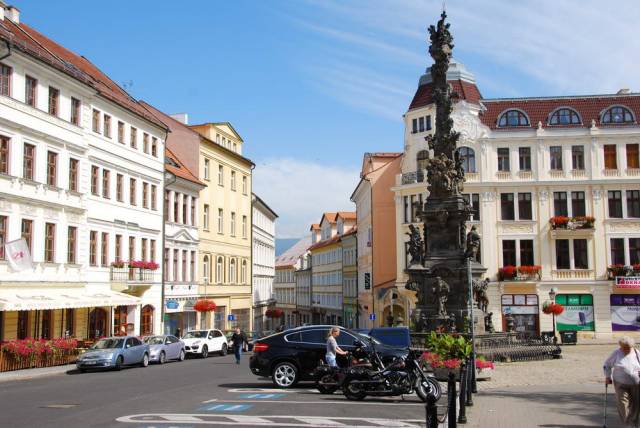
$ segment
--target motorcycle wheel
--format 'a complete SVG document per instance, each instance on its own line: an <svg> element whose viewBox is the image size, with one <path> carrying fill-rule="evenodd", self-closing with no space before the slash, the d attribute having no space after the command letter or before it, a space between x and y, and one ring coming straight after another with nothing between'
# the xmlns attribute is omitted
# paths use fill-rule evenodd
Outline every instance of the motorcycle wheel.
<svg viewBox="0 0 640 428"><path fill-rule="evenodd" d="M333 375L329 374L325 374L316 381L316 387L321 394L333 394L338 388L336 380Z"/></svg>
<svg viewBox="0 0 640 428"><path fill-rule="evenodd" d="M436 379L431 377L428 377L423 381L419 376L416 381L415 388L416 392L418 396L423 402L427 402L427 395L431 393L435 396L436 400L439 400L442 394L441 388L439 383Z"/></svg>
<svg viewBox="0 0 640 428"><path fill-rule="evenodd" d="M353 383L352 380L347 380L343 387L343 393L347 399L352 400L359 401L363 400L366 396L366 392L362 388L362 387L358 385Z"/></svg>

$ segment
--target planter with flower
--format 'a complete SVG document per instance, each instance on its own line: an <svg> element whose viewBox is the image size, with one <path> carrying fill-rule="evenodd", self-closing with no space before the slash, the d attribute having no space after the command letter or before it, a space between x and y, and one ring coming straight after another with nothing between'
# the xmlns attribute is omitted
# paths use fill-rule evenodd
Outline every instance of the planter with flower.
<svg viewBox="0 0 640 428"><path fill-rule="evenodd" d="M553 216L549 221L553 230L561 229L567 229L571 230L582 229L594 229L595 218L591 216L577 216L573 217L561 216Z"/></svg>
<svg viewBox="0 0 640 428"><path fill-rule="evenodd" d="M555 316L562 314L564 311L564 306L560 304L548 300L543 303L543 313L550 315L557 315Z"/></svg>
<svg viewBox="0 0 640 428"><path fill-rule="evenodd" d="M511 280L515 279L517 275L517 270L516 266L508 265L498 269L500 270L498 272L498 277L500 281Z"/></svg>
<svg viewBox="0 0 640 428"><path fill-rule="evenodd" d="M5 341L0 348L0 372L30 368L35 367L47 367L71 363L78 355L77 344L76 339L61 338L49 340L28 338L28 339Z"/></svg>
<svg viewBox="0 0 640 428"><path fill-rule="evenodd" d="M211 312L215 311L216 307L217 307L214 301L210 299L199 299L194 305L193 307L195 311L200 312Z"/></svg>
<svg viewBox="0 0 640 428"><path fill-rule="evenodd" d="M448 379L449 373L453 372L457 380L459 380L461 363L472 353L472 343L462 336L455 334L439 334L434 331L426 338L425 347L429 350L422 355L423 362L427 367L432 369L435 377L439 380L444 381Z"/></svg>
<svg viewBox="0 0 640 428"><path fill-rule="evenodd" d="M265 313L265 315L269 318L281 318L283 314L283 311L280 309L268 309Z"/></svg>
<svg viewBox="0 0 640 428"><path fill-rule="evenodd" d="M524 280L528 280L535 279L539 280L542 268L541 266L537 265L525 265L519 266L517 268L518 275L518 279Z"/></svg>
<svg viewBox="0 0 640 428"><path fill-rule="evenodd" d="M484 357L481 356L475 360L476 374L476 380L486 380L490 379L495 368L495 364L491 361L487 361Z"/></svg>
<svg viewBox="0 0 640 428"><path fill-rule="evenodd" d="M614 264L608 266L607 271L608 279L613 280L617 277L623 277L632 276L640 273L640 265L637 264L632 266L626 266L622 264Z"/></svg>

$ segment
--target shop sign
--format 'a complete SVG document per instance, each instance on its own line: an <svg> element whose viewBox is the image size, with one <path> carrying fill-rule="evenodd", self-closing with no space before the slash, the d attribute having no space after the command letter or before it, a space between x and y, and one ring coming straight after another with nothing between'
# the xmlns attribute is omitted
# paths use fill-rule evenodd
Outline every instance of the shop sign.
<svg viewBox="0 0 640 428"><path fill-rule="evenodd" d="M170 300L166 301L166 308L172 310L178 309L179 305L179 302L175 300Z"/></svg>
<svg viewBox="0 0 640 428"><path fill-rule="evenodd" d="M235 321L235 316L234 314L230 314L227 316L227 320L230 321Z"/></svg>
<svg viewBox="0 0 640 428"><path fill-rule="evenodd" d="M562 314L556 316L557 330L573 330L594 331L595 329L594 316L594 309L592 305L566 305Z"/></svg>
<svg viewBox="0 0 640 428"><path fill-rule="evenodd" d="M622 277L618 276L617 278L616 276L616 287L621 288L640 289L640 277L638 276L626 277Z"/></svg>
<svg viewBox="0 0 640 428"><path fill-rule="evenodd" d="M194 306L196 302L196 300L194 299L188 299L184 304L184 311L194 311Z"/></svg>
<svg viewBox="0 0 640 428"><path fill-rule="evenodd" d="M538 306L503 306L502 308L503 314L521 315L525 315L538 314Z"/></svg>
<svg viewBox="0 0 640 428"><path fill-rule="evenodd" d="M611 309L611 313L612 331L640 331L640 295L610 295Z"/></svg>

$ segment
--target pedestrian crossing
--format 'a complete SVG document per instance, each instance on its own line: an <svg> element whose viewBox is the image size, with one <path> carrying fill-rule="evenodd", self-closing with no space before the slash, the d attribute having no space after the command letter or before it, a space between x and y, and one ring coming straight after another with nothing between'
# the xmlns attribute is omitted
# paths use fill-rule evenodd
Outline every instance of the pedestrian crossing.
<svg viewBox="0 0 640 428"><path fill-rule="evenodd" d="M216 404L202 407L201 410L208 411L236 412L241 412L250 409L254 405L246 404Z"/></svg>
<svg viewBox="0 0 640 428"><path fill-rule="evenodd" d="M277 399L281 398L285 396L285 394L277 394L271 393L267 394L256 393L252 394L243 394L239 396L240 398L247 399Z"/></svg>

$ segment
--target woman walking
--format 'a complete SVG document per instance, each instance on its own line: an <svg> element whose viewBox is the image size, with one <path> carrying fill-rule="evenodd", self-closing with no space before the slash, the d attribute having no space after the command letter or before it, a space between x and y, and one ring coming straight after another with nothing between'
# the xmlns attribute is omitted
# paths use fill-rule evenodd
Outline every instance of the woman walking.
<svg viewBox="0 0 640 428"><path fill-rule="evenodd" d="M614 351L604 363L605 379L605 383L609 384L613 383L616 395L617 407L621 420L625 427L633 427L637 424L640 407L640 353L634 347L634 341L631 337L625 336L619 339L619 348Z"/></svg>
<svg viewBox="0 0 640 428"><path fill-rule="evenodd" d="M340 329L337 327L332 327L330 331L329 335L327 339L326 349L326 353L325 358L328 365L332 367L337 367L336 354L345 355L348 353L344 351L337 345L336 338L340 333Z"/></svg>

